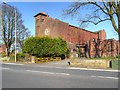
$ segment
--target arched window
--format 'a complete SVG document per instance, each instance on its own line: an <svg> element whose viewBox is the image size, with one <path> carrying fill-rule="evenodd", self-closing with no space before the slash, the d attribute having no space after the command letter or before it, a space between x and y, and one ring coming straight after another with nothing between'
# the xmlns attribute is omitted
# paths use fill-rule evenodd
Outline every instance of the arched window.
<svg viewBox="0 0 120 90"><path fill-rule="evenodd" d="M106 51L111 52L111 46L112 45L108 44L108 50Z"/></svg>

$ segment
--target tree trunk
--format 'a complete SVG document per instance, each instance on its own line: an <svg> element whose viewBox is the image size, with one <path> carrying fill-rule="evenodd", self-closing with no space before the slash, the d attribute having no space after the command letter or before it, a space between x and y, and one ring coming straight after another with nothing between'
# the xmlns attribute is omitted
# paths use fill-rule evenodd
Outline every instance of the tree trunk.
<svg viewBox="0 0 120 90"><path fill-rule="evenodd" d="M120 2L119 1L118 8L118 35L119 41L118 50L118 54L120 54L120 8L119 10L120 6Z"/></svg>
<svg viewBox="0 0 120 90"><path fill-rule="evenodd" d="M118 50L119 55L120 53L120 24L119 26L118 33L119 41Z"/></svg>
<svg viewBox="0 0 120 90"><path fill-rule="evenodd" d="M6 53L7 57L11 56L10 55L10 48L7 48Z"/></svg>
<svg viewBox="0 0 120 90"><path fill-rule="evenodd" d="M120 12L119 10L118 22L118 35L119 41L118 50L118 54L120 54Z"/></svg>

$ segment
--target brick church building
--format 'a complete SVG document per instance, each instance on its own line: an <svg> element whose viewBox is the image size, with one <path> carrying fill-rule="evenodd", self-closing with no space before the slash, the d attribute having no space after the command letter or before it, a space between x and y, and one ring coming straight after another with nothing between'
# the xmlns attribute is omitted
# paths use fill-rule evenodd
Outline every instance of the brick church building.
<svg viewBox="0 0 120 90"><path fill-rule="evenodd" d="M77 48L75 47L81 48L81 49L84 54L85 50L85 45L88 44L88 49L89 47L88 51L89 57L95 57L96 53L96 50L97 52L100 56L114 56L118 54L118 41L117 41L113 39L106 40L106 32L104 30L96 31L98 32L93 32L73 26L74 25L69 25L68 23L61 21L60 20L49 17L49 15L43 12L41 12L34 16L35 18L35 35L40 37L42 36L46 36L44 35L49 36L55 38L60 37L64 39L66 42L67 40L68 46L71 49ZM97 50L96 49L97 47Z"/></svg>

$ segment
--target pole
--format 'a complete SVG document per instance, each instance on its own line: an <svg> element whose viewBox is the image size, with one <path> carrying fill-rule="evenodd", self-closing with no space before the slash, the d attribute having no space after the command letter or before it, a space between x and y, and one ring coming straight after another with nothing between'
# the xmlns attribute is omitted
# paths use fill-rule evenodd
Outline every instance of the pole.
<svg viewBox="0 0 120 90"><path fill-rule="evenodd" d="M15 11L15 63L16 61L16 9L14 9Z"/></svg>

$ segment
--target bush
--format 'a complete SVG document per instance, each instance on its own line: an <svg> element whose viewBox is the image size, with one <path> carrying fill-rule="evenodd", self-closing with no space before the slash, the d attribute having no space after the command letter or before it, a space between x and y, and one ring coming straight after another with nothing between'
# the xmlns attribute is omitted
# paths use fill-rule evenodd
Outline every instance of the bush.
<svg viewBox="0 0 120 90"><path fill-rule="evenodd" d="M2 57L6 57L6 52L1 52Z"/></svg>
<svg viewBox="0 0 120 90"><path fill-rule="evenodd" d="M66 53L67 49L67 45L66 41L62 40L64 39L58 38L53 38L55 39L48 37L31 37L27 39L26 39L24 43L23 52L26 53L27 53L34 56L39 57L54 57L59 56Z"/></svg>
<svg viewBox="0 0 120 90"><path fill-rule="evenodd" d="M66 53L66 57L69 58L70 56L70 50L68 49Z"/></svg>
<svg viewBox="0 0 120 90"><path fill-rule="evenodd" d="M14 63L15 59L15 56L11 55L9 61L13 61Z"/></svg>
<svg viewBox="0 0 120 90"><path fill-rule="evenodd" d="M23 50L22 48L23 53L28 53L32 55L36 54L38 50L37 49L39 48L36 48L40 46L36 44L39 42L39 41L37 37L31 37L29 38L28 38L25 40Z"/></svg>
<svg viewBox="0 0 120 90"><path fill-rule="evenodd" d="M24 60L28 62L28 61L32 60L30 59L31 55L26 53L24 59Z"/></svg>
<svg viewBox="0 0 120 90"><path fill-rule="evenodd" d="M17 55L17 61L22 61L22 62L26 61L30 61L30 55L26 53L20 52L18 52Z"/></svg>
<svg viewBox="0 0 120 90"><path fill-rule="evenodd" d="M25 56L25 54L21 52L18 52L16 56L18 61L24 60Z"/></svg>
<svg viewBox="0 0 120 90"><path fill-rule="evenodd" d="M25 56L25 54L21 52L18 52L17 54L17 58L24 58Z"/></svg>
<svg viewBox="0 0 120 90"><path fill-rule="evenodd" d="M10 58L8 57L2 57L4 58L0 58L0 62L1 61L5 62L3 61L9 61Z"/></svg>

